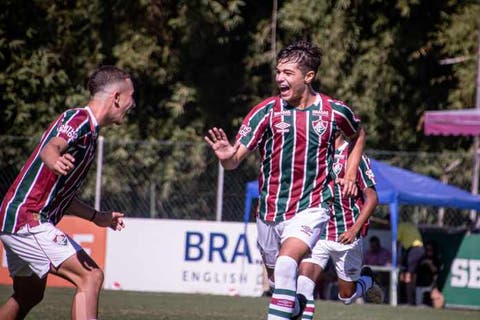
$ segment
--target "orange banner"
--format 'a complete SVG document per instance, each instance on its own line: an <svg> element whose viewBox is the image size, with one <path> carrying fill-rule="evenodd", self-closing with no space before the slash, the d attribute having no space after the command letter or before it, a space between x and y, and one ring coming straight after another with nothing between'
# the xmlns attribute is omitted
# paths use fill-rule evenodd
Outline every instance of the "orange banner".
<svg viewBox="0 0 480 320"><path fill-rule="evenodd" d="M91 222L76 217L66 216L61 221L57 226L57 227L63 231L76 241L93 259L102 269L104 269L105 263L106 233L107 235L106 229L98 227ZM1 256L0 273L0 284L12 284L12 280L9 275L5 253L0 241L0 252ZM53 275L49 275L47 283L47 286L62 287L67 286L71 287L74 286L65 280Z"/></svg>

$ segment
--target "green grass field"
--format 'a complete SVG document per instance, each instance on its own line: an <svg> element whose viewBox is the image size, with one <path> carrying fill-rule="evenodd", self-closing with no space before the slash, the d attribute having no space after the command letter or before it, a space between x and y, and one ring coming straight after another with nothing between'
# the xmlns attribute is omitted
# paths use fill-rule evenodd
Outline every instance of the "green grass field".
<svg viewBox="0 0 480 320"><path fill-rule="evenodd" d="M99 319L130 320L136 319L189 320L205 320L226 319L230 320L251 319L265 319L269 298L232 297L222 296L185 294L150 293L121 291L112 291L104 290L101 295ZM345 306L340 303L334 302L316 301L316 319L321 320L445 320L480 320L480 311L447 309L437 310L425 307L392 307L385 305L357 305ZM70 318L70 308L73 295L73 289L55 288L47 288L43 302L32 310L27 319L49 320ZM11 295L11 288L7 286L0 286L0 298L2 303Z"/></svg>

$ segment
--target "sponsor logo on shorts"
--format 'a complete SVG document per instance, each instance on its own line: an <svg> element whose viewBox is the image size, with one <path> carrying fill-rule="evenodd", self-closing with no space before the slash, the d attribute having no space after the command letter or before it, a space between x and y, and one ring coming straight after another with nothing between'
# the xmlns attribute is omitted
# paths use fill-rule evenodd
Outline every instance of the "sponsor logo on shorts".
<svg viewBox="0 0 480 320"><path fill-rule="evenodd" d="M301 232L302 232L308 235L308 236L312 236L313 232L312 228L310 226L302 225L301 228Z"/></svg>
<svg viewBox="0 0 480 320"><path fill-rule="evenodd" d="M67 244L67 238L65 234L56 234L53 240L56 244L63 246L66 246Z"/></svg>

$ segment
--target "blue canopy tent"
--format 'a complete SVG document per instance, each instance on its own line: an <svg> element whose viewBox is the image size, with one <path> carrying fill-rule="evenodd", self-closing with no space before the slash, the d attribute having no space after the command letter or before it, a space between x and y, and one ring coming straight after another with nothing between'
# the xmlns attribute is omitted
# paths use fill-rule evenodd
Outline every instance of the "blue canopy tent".
<svg viewBox="0 0 480 320"><path fill-rule="evenodd" d="M397 257L397 233L398 211L399 205L426 205L464 209L473 209L480 212L480 197L469 193L459 188L445 184L433 178L400 168L389 165L383 162L371 159L371 166L376 178L376 187L379 199L379 204L389 205L392 241L391 246L393 270L391 280L392 281L391 304L396 306L397 279L396 275ZM252 181L247 183L245 203L244 220L246 224L249 220L251 207L251 202L258 197L258 181Z"/></svg>

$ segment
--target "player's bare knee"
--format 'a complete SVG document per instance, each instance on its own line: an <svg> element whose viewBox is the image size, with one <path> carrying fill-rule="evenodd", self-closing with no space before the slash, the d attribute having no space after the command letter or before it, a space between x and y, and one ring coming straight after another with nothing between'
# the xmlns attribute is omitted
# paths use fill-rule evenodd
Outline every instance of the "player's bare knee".
<svg viewBox="0 0 480 320"><path fill-rule="evenodd" d="M99 291L102 286L104 279L104 274L102 270L98 268L94 268L87 273L82 276L79 282L78 284L77 282L77 287L82 290L95 290Z"/></svg>
<svg viewBox="0 0 480 320"><path fill-rule="evenodd" d="M89 281L93 287L100 289L102 286L104 279L104 274L102 270L98 268L94 268L89 274Z"/></svg>

